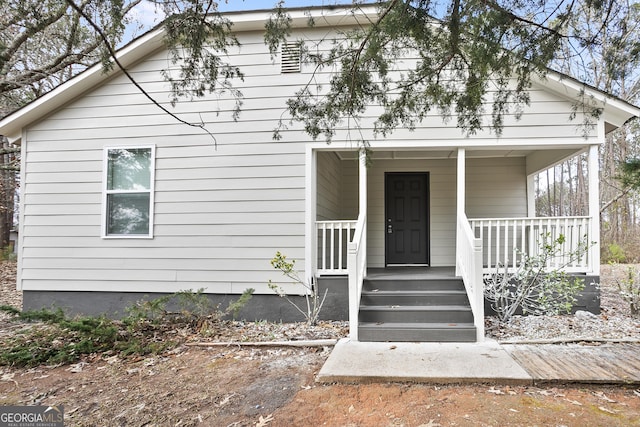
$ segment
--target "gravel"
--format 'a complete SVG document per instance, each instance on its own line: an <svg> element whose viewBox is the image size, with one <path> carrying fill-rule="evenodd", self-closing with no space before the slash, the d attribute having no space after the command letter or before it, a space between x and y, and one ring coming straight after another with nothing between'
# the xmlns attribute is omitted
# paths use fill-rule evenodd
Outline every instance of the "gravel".
<svg viewBox="0 0 640 427"><path fill-rule="evenodd" d="M625 276L629 267L640 271L640 264L634 265L603 265L601 269L601 314L595 315L585 312L578 312L574 315L550 316L514 316L507 325L499 326L496 319L490 316L486 320L487 336L500 342L547 341L553 342L576 341L640 341L640 318L631 316L629 305L620 295L616 282ZM279 324L263 322L228 322L222 333L210 337L204 341L255 341L339 338L346 336L348 331L346 322L322 322L316 327L310 328L303 324ZM16 262L4 261L0 263L0 305L10 305L18 308L22 308L22 295L16 288ZM0 311L0 329L12 329L8 321L9 316Z"/></svg>
<svg viewBox="0 0 640 427"><path fill-rule="evenodd" d="M640 264L634 265L602 265L601 270L601 312L598 316L587 312L578 312L574 315L548 316L514 316L507 325L499 327L496 318L486 318L487 336L502 342L545 341L556 342L573 341L640 341L640 318L631 316L629 305L621 296L616 282L625 276L629 267L640 271Z"/></svg>

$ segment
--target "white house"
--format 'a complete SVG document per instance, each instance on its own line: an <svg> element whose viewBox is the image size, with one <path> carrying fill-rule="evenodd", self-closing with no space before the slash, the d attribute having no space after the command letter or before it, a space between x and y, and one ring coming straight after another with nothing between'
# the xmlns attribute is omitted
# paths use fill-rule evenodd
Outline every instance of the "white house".
<svg viewBox="0 0 640 427"><path fill-rule="evenodd" d="M366 333L366 324L389 326L383 339L481 339L483 334L482 271L498 264L516 264L521 250L532 250L536 234L547 231L566 235L568 248L582 236L598 242L598 148L607 134L640 113L639 108L554 72L531 87L531 103L519 121L507 116L501 137L487 130L471 136L433 114L411 131L399 129L385 139L375 139L370 121L359 130L372 142L373 166L364 168L347 129L338 129L333 143L314 142L300 127L292 126L278 142L271 137L277 120L287 114L285 101L310 79L314 71L303 64L298 73L284 68L279 58L272 59L262 39L267 11L230 13L241 46L228 59L242 69L246 78L235 86L245 95L239 121L231 119L232 98L207 97L178 103L173 111L186 121L203 122L217 138L217 147L206 133L179 123L150 103L118 69L105 75L98 64L39 99L0 121L0 133L22 146L18 289L23 291L25 308L58 305L75 312L122 311L127 302L149 295L202 288L213 297L228 298L254 287L255 295L244 316L288 320L292 312L266 285L281 278L269 263L277 250L287 255L310 280L332 287L324 317L350 318L352 339L375 339L376 333ZM583 217L534 218L533 178L536 173L583 152L589 152L589 214ZM169 107L169 87L159 72L169 64L162 41L163 29L157 28L118 51L121 62L154 98ZM304 10L291 10L295 30L291 37L313 42L366 19L341 9L317 10L315 27L307 28ZM587 136L582 135L580 112L573 121L568 119L579 92L583 91L603 107L603 114ZM361 309L359 301L392 292L399 277L414 279L403 294L407 305L370 302ZM597 243L586 257L570 267L573 272L598 277L599 252ZM465 338L411 335L407 330L430 326L440 331L465 326ZM457 282L466 302L432 302ZM412 313L407 318L391 313L386 321L366 313L385 305ZM445 279L432 290L420 284L429 276ZM455 317L441 306L466 311L463 317ZM362 285L365 277L382 279L374 285ZM414 290L433 303L417 303ZM299 286L288 284L287 291L300 294Z"/></svg>

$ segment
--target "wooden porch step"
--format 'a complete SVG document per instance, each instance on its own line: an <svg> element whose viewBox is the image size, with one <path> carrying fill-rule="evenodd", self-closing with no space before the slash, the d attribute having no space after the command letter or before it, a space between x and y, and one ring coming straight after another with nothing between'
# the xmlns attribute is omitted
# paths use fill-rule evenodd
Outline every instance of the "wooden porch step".
<svg viewBox="0 0 640 427"><path fill-rule="evenodd" d="M365 279L360 303L358 332L360 340L382 342L391 341L444 342L476 342L476 329L472 312L464 285L459 277L450 277L439 275L435 277L420 277L412 272L401 274L396 272L388 275L380 274L379 276Z"/></svg>
<svg viewBox="0 0 640 427"><path fill-rule="evenodd" d="M476 329L473 323L383 323L361 322L358 329L359 340L371 342L476 342Z"/></svg>
<svg viewBox="0 0 640 427"><path fill-rule="evenodd" d="M468 298L465 290L374 290L372 291L363 291L361 297L361 305L366 306L404 305L408 306L419 305L468 305Z"/></svg>
<svg viewBox="0 0 640 427"><path fill-rule="evenodd" d="M395 290L412 291L438 290L449 291L465 291L464 284L460 278L453 277L449 278L424 279L372 278L365 278L363 282L363 291L391 291Z"/></svg>
<svg viewBox="0 0 640 427"><path fill-rule="evenodd" d="M386 305L382 306L378 305L360 306L359 322L384 322L407 323L411 322L418 323L473 323L473 314L469 305Z"/></svg>

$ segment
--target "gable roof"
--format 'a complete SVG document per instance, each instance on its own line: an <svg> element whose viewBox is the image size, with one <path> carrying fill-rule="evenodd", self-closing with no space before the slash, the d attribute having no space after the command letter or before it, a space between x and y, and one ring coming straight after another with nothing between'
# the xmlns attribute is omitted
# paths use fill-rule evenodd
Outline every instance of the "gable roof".
<svg viewBox="0 0 640 427"><path fill-rule="evenodd" d="M115 65L112 70L105 72L102 65L97 63L46 94L0 120L0 135L4 135L12 142L21 139L23 129L105 81L109 78L121 72ZM582 93L604 104L604 117L607 133L621 126L633 117L640 117L640 108L596 88L587 85L569 76L550 70L546 78L536 83L564 97L575 99ZM351 13L351 6L342 6L299 8L287 10L292 18L291 27L298 28L306 26L309 18L309 12L313 15L316 27L324 27L357 24L368 24L378 16L375 4L361 6L358 13ZM119 62L127 68L142 60L147 56L163 48L164 28L161 24L127 44L116 52ZM233 23L232 31L238 31L262 30L271 13L270 9L224 13Z"/></svg>

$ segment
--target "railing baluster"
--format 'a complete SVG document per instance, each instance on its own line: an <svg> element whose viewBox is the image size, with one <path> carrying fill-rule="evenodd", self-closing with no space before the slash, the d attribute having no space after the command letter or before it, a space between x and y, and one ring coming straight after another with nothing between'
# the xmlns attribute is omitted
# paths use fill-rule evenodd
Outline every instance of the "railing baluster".
<svg viewBox="0 0 640 427"><path fill-rule="evenodd" d="M516 269L519 267L521 262L522 256L525 252L526 236L526 221L522 221L521 226L521 235L520 254L520 258L518 264L516 265Z"/></svg>
<svg viewBox="0 0 640 427"><path fill-rule="evenodd" d="M348 250L347 250L349 242L351 242L356 222L355 220L335 220L333 221L317 221L316 226L318 241L317 253L322 255L318 263L316 274L322 275L337 274L347 274L348 268L346 261Z"/></svg>
<svg viewBox="0 0 640 427"><path fill-rule="evenodd" d="M492 222L490 219L488 222L488 228L487 249L487 266L490 271L493 270L492 253L493 246L492 233Z"/></svg>
<svg viewBox="0 0 640 427"><path fill-rule="evenodd" d="M322 244L322 269L325 270L327 269L326 260L327 239L326 238L326 223L322 223L321 225L322 229L322 240L321 238Z"/></svg>
<svg viewBox="0 0 640 427"><path fill-rule="evenodd" d="M339 242L338 243L338 269L342 269L343 267L342 255L343 251L343 223L339 223L339 228L338 232L339 232L338 238Z"/></svg>
<svg viewBox="0 0 640 427"><path fill-rule="evenodd" d="M493 272L498 264L502 263L511 270L516 269L521 265L523 255L536 256L540 254L542 237L548 235L550 240L557 240L561 234L565 236L565 242L560 246L561 251L556 259L549 260L547 268L559 267L571 261L567 266L567 271L574 272L591 272L591 261L589 252L578 260L571 260L569 254L575 250L580 242L586 237L587 242L591 242L590 229L590 218L585 216L577 217L512 218L493 218L469 219L474 235L483 242L483 252L484 272Z"/></svg>
<svg viewBox="0 0 640 427"><path fill-rule="evenodd" d="M511 266L515 271L516 265L517 243L517 225L518 221L514 220L513 222L512 229L512 258Z"/></svg>
<svg viewBox="0 0 640 427"><path fill-rule="evenodd" d="M496 266L498 266L500 262L500 245L501 247L500 229L501 221L497 219L496 224L496 239L495 237L496 243Z"/></svg>

